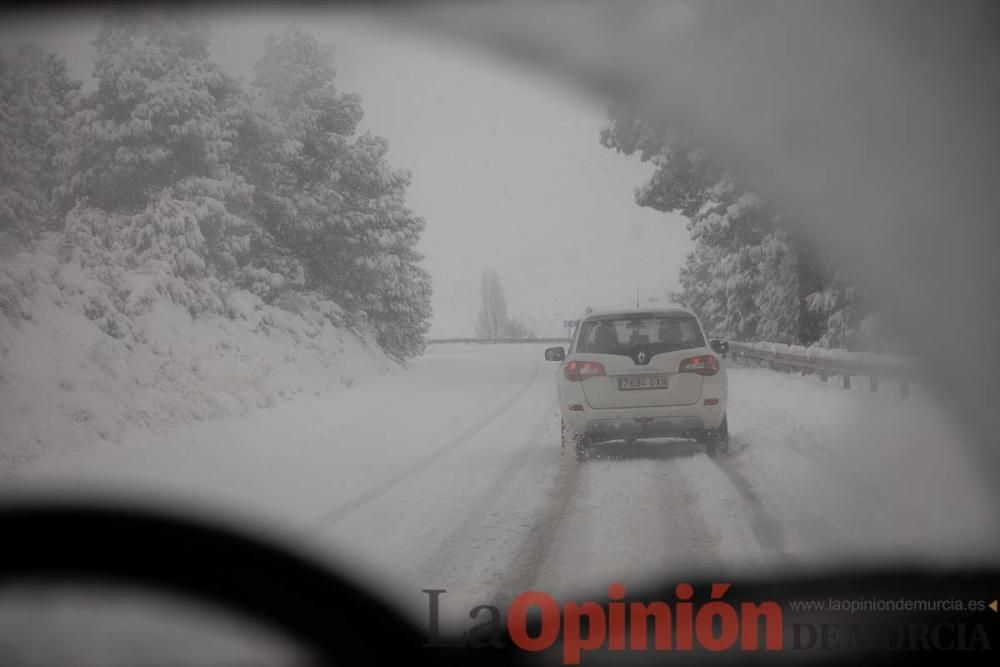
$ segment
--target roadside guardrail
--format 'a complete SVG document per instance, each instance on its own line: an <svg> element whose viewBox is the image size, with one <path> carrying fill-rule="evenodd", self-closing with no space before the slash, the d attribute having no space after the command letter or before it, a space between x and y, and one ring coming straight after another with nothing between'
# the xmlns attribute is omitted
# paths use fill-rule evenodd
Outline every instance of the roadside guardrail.
<svg viewBox="0 0 1000 667"><path fill-rule="evenodd" d="M504 338L492 339L470 338L456 338L428 339L427 344L467 343L490 344L531 343L550 343L557 344L561 343L566 344L570 343L570 338L554 337L536 337L534 338Z"/></svg>
<svg viewBox="0 0 1000 667"><path fill-rule="evenodd" d="M817 374L824 381L830 376L841 376L843 389L851 389L851 377L867 377L871 392L877 391L880 382L898 384L901 398L909 397L910 384L914 382L916 364L914 359L900 355L883 353L857 352L835 349L795 346L773 343L751 343L730 341L730 356L739 363L745 364L749 363L787 372L799 371L802 375Z"/></svg>

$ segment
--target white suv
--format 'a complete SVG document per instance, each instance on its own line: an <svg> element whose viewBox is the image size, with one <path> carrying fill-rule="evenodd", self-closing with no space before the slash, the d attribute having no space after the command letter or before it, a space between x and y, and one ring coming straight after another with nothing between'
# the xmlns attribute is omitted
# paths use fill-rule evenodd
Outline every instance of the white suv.
<svg viewBox="0 0 1000 667"><path fill-rule="evenodd" d="M691 310L671 305L658 308L591 311L578 323L568 351L559 346L545 350L546 360L562 362L558 376L558 390L562 421L562 445L573 444L578 459L586 458L590 443L614 440L633 441L640 438L667 437L694 438L705 444L707 455L715 456L728 450L728 428L726 416L727 376L718 356L728 351L728 343L720 340L706 341L701 325Z"/></svg>

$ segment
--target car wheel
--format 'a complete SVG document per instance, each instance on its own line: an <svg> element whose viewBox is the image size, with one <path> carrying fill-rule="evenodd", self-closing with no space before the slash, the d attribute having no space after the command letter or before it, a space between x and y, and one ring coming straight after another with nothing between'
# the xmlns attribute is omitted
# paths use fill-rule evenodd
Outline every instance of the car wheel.
<svg viewBox="0 0 1000 667"><path fill-rule="evenodd" d="M576 461L583 461L589 458L589 441L584 435L580 434L575 436L574 440Z"/></svg>
<svg viewBox="0 0 1000 667"><path fill-rule="evenodd" d="M718 427L714 429L707 429L700 435L699 439L705 446L706 453L710 458L729 453L729 447L728 420L725 416Z"/></svg>

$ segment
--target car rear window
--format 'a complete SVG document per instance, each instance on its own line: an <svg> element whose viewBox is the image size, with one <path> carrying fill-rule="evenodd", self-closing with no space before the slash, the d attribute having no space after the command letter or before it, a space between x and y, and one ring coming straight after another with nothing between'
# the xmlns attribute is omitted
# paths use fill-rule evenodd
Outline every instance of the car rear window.
<svg viewBox="0 0 1000 667"><path fill-rule="evenodd" d="M653 354L670 351L701 347L705 345L704 338L695 318L687 315L645 315L638 315L588 319L582 323L576 351L583 353L616 354L630 357L638 346L647 346Z"/></svg>

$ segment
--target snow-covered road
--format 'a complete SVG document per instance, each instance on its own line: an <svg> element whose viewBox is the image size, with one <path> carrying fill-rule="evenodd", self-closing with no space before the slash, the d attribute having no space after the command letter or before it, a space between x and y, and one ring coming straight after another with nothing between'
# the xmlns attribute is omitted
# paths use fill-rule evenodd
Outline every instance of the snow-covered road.
<svg viewBox="0 0 1000 667"><path fill-rule="evenodd" d="M998 518L985 484L964 457L958 433L925 395L902 399L892 390L873 394L761 369L730 368L730 415L734 453L718 460L709 459L698 445L684 441L604 444L586 463L560 453L554 365L545 363L540 345L435 345L409 368L331 393L303 398L242 418L184 426L167 435L137 437L97 452L45 462L24 474L19 483L85 489L106 487L197 502L271 524L332 552L419 617L426 613L426 589L447 589L441 610L444 621L469 625L468 610L476 604L499 603L528 588L567 598L601 590L614 580L634 588L653 577L702 575L743 570L785 568L845 559L912 556L959 558L998 552L993 527Z"/></svg>

